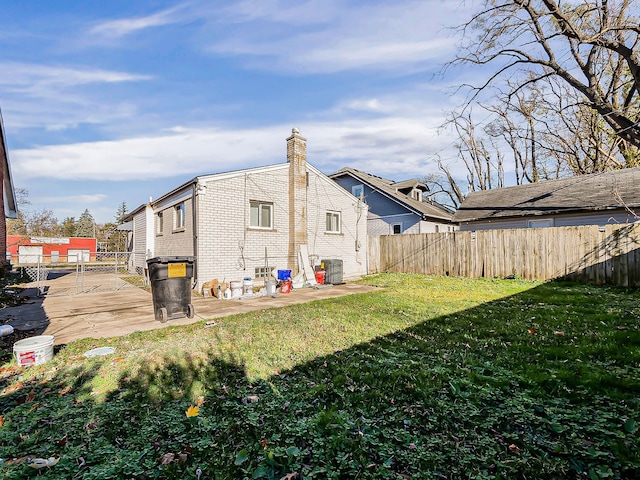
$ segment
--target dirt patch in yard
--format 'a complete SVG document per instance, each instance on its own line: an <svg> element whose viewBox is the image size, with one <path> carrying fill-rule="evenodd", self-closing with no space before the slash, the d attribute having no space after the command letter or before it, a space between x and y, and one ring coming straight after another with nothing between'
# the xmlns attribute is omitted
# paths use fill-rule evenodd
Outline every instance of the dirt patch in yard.
<svg viewBox="0 0 640 480"><path fill-rule="evenodd" d="M14 329L13 333L9 335L0 337L0 363L5 363L11 360L13 353L13 346L17 341L41 334L38 329L26 330L20 330ZM23 295L24 288L14 286L10 286L3 289L0 294L0 308L10 307L20 305L30 300L29 296ZM10 324L11 318L0 320L0 325Z"/></svg>

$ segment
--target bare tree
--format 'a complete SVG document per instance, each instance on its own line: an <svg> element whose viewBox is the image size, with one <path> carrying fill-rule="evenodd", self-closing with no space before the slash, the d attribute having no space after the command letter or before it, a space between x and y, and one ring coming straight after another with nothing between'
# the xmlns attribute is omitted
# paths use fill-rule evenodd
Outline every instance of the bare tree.
<svg viewBox="0 0 640 480"><path fill-rule="evenodd" d="M637 52L640 47L640 4L635 0L598 0L586 1L538 0L484 0L482 9L461 27L465 39L459 54L452 64L462 63L494 66L493 72L483 84L472 86L474 93L470 102L482 91L493 85L502 77L509 74L512 82L508 97L512 96L525 87L551 77L557 78L580 94L582 103L596 112L613 130L622 141L619 147L623 152L631 146L640 147L640 57Z"/></svg>
<svg viewBox="0 0 640 480"><path fill-rule="evenodd" d="M440 174L432 174L427 176L423 179L429 186L432 196L439 196L439 201L445 205L457 208L469 192L504 187L504 158L497 145L484 135L476 132L477 126L469 111L465 116L453 111L442 128L451 128L455 131L458 140L455 145L458 154L454 164L464 164L463 174L466 178L466 185L461 186L450 162L445 162L438 155L437 163ZM441 200L444 194L445 200Z"/></svg>

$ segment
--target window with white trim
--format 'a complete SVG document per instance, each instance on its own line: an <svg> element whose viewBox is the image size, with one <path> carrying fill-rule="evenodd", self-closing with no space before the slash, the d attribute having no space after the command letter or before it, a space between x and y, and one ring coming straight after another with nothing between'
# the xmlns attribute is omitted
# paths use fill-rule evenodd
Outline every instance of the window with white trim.
<svg viewBox="0 0 640 480"><path fill-rule="evenodd" d="M158 212L156 216L156 235L162 235L164 226L163 223L163 212Z"/></svg>
<svg viewBox="0 0 640 480"><path fill-rule="evenodd" d="M272 203L256 201L250 201L250 222L249 224L251 228L272 229L273 221L273 205Z"/></svg>
<svg viewBox="0 0 640 480"><path fill-rule="evenodd" d="M352 193L355 197L360 198L362 198L364 195L364 188L362 184L358 184L360 185L356 185L352 186Z"/></svg>
<svg viewBox="0 0 640 480"><path fill-rule="evenodd" d="M186 211L185 202L179 204L174 207L174 230L184 230L186 223Z"/></svg>
<svg viewBox="0 0 640 480"><path fill-rule="evenodd" d="M326 233L341 233L341 213L336 211L326 211Z"/></svg>

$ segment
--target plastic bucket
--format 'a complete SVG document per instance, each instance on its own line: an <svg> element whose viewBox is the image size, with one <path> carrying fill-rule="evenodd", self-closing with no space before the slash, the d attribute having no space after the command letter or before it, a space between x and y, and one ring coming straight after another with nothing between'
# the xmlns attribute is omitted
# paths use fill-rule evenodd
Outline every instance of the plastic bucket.
<svg viewBox="0 0 640 480"><path fill-rule="evenodd" d="M291 281L287 280L288 281L283 282L280 288L280 293L285 294L286 294L290 293L291 289Z"/></svg>
<svg viewBox="0 0 640 480"><path fill-rule="evenodd" d="M276 282L273 280L267 280L265 283L266 291L267 295L271 296L275 294L276 292Z"/></svg>
<svg viewBox="0 0 640 480"><path fill-rule="evenodd" d="M230 281L231 297L234 298L238 298L242 296L243 290L242 281Z"/></svg>
<svg viewBox="0 0 640 480"><path fill-rule="evenodd" d="M248 278L244 278L243 283L243 293L246 294L252 294L253 292L253 281L252 279L247 277Z"/></svg>
<svg viewBox="0 0 640 480"><path fill-rule="evenodd" d="M36 336L24 339L19 341L14 344L13 349L14 355L19 366L23 366L40 365L52 359L53 355L53 351L54 335L43 335L41 336Z"/></svg>
<svg viewBox="0 0 640 480"><path fill-rule="evenodd" d="M325 271L323 270L319 270L315 272L315 274L316 282L321 285L323 285L325 281Z"/></svg>
<svg viewBox="0 0 640 480"><path fill-rule="evenodd" d="M283 281L289 280L291 277L291 270L278 270L277 272L277 276L278 280Z"/></svg>

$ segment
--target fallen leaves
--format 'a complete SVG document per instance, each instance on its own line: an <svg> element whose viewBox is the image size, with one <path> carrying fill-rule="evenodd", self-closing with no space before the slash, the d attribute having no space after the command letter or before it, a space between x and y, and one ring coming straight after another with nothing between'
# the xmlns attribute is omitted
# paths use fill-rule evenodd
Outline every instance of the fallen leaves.
<svg viewBox="0 0 640 480"><path fill-rule="evenodd" d="M68 385L66 387L58 391L58 395L63 396L68 394L72 392L72 387Z"/></svg>
<svg viewBox="0 0 640 480"><path fill-rule="evenodd" d="M185 413L187 417L187 418L196 417L199 415L199 408L200 407L191 405L192 406L189 406Z"/></svg>
<svg viewBox="0 0 640 480"><path fill-rule="evenodd" d="M242 399L242 403L245 405L257 402L259 401L259 397L256 395L250 395L248 396L247 396Z"/></svg>
<svg viewBox="0 0 640 480"><path fill-rule="evenodd" d="M174 462L180 463L182 464L187 462L188 458L188 453L181 451L176 454L171 452L168 452L162 455L158 460L160 465L166 465L170 464ZM187 446L188 451L190 451L190 446Z"/></svg>

